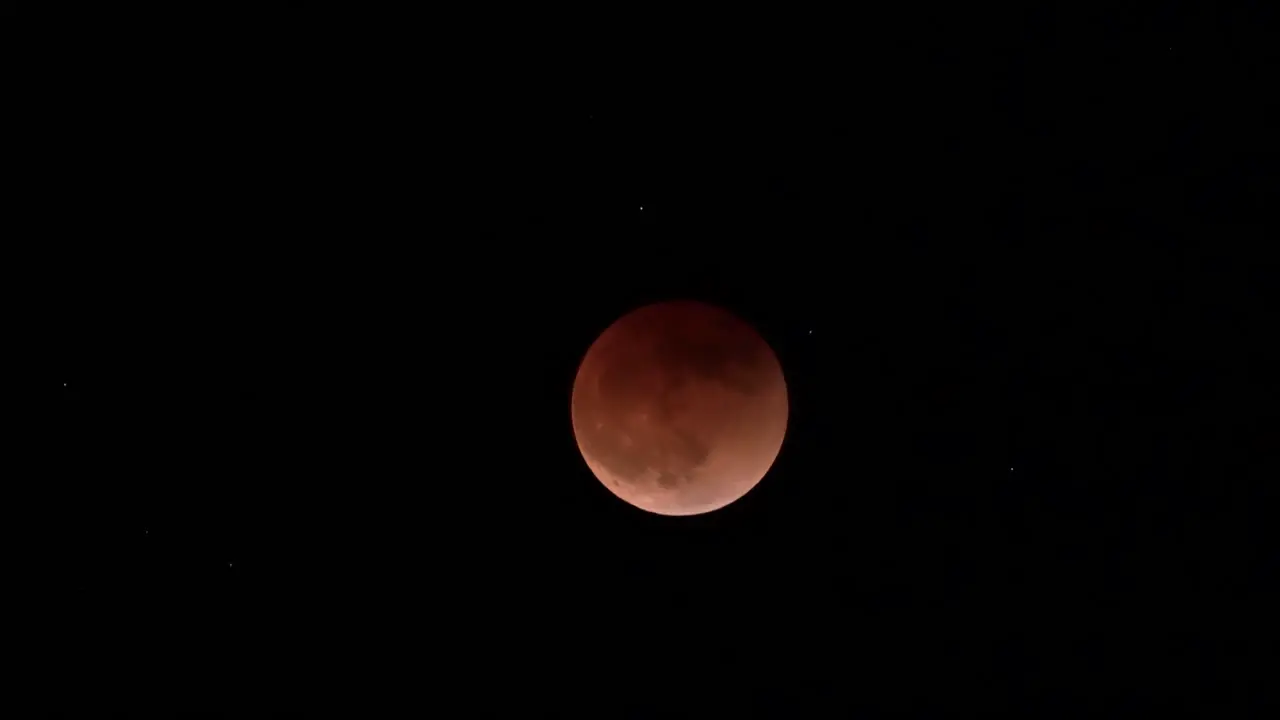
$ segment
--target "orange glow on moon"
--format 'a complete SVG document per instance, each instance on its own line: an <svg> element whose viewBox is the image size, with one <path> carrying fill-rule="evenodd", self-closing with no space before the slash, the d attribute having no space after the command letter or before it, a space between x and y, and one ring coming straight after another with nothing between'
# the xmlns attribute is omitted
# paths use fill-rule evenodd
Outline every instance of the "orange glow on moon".
<svg viewBox="0 0 1280 720"><path fill-rule="evenodd" d="M643 510L664 515L694 515L717 510L739 499L759 483L777 458L786 430L789 409L786 383L776 355L760 335L744 321L714 306L688 301L674 301L645 306L618 319L589 347L575 379L571 404L573 428L580 452L595 475L615 496Z"/></svg>

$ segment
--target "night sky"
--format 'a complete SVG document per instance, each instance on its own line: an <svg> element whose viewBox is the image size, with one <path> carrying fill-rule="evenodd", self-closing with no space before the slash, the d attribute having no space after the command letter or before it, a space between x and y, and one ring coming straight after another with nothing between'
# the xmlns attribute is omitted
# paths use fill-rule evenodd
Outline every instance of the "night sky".
<svg viewBox="0 0 1280 720"><path fill-rule="evenodd" d="M606 35L585 51L463 52L378 23L313 32L243 28L244 41L186 31L105 47L95 61L48 60L66 106L38 124L57 141L40 177L53 198L40 241L57 247L55 356L48 377L53 443L41 468L30 553L42 647L33 665L50 683L45 703L124 711L365 709L530 716L831 716L846 712L947 714L1192 707L1237 717L1258 705L1276 649L1257 624L1276 607L1277 551L1262 532L1276 518L1274 326L1262 294L1277 276L1264 259L1277 204L1275 109L1259 18L1162 14L1121 18L1036 9L995 21L949 11L824 38L730 42L679 62L655 48L615 67ZM723 510L689 519L648 515L620 502L590 474L573 441L568 401L577 364L598 333L631 308L672 297L712 301L754 324L779 355L791 398L789 433L775 466L755 490Z"/></svg>

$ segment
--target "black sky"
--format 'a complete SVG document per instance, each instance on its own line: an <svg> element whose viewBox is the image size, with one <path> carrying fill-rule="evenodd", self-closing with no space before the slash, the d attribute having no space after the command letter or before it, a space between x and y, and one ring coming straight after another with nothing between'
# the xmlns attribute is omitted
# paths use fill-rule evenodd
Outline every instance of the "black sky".
<svg viewBox="0 0 1280 720"><path fill-rule="evenodd" d="M48 375L55 438L42 475L31 590L49 638L37 664L46 678L108 678L94 708L322 708L511 706L531 715L623 716L637 707L800 717L843 711L947 713L1197 706L1236 716L1258 703L1274 650L1252 618L1274 605L1276 553L1262 533L1275 516L1275 400L1266 250L1277 197L1275 109L1259 16L1037 10L977 17L953 10L790 34L786 29L621 52L603 30L585 44L473 45L414 22L231 22L228 34L197 22L33 64L57 80L57 104L33 104L33 147L50 149L29 184L49 208L35 242L58 254L56 365ZM715 301L753 323L779 353L791 394L790 432L773 472L741 502L702 518L660 518L623 506L588 473L571 436L568 398L577 363L594 337L629 308L672 296ZM65 687L49 695L51 708L80 702Z"/></svg>

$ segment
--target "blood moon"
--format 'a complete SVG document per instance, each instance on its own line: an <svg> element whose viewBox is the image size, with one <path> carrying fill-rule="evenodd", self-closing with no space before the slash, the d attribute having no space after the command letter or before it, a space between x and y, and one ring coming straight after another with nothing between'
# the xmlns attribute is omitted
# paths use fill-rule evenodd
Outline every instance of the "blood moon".
<svg viewBox="0 0 1280 720"><path fill-rule="evenodd" d="M780 452L788 420L788 398L785 379L774 351L750 325L723 309L693 301L669 301L642 307L618 319L593 342L581 363L574 382L571 405L572 424L579 449L592 472L617 497L641 509L663 515L695 515L719 509L741 498L763 478Z"/></svg>

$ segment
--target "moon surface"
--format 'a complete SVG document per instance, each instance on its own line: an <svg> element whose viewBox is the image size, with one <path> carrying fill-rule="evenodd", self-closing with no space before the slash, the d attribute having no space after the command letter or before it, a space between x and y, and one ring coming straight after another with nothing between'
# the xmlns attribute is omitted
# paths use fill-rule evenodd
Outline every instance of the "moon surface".
<svg viewBox="0 0 1280 720"><path fill-rule="evenodd" d="M677 516L707 513L736 501L757 485L774 463L783 442L788 419L788 395L783 371L772 349L750 325L721 308L693 301L672 301L645 306L627 314L609 326L589 348L574 380L571 408L573 429L580 451L593 473L614 495L636 507L657 514Z"/></svg>

